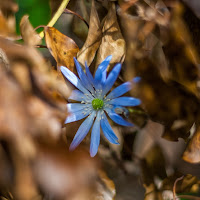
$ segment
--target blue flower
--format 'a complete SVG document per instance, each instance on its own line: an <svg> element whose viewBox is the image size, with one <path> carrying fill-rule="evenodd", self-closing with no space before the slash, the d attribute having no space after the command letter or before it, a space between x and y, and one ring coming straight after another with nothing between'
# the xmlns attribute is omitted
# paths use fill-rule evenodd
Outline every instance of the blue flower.
<svg viewBox="0 0 200 200"><path fill-rule="evenodd" d="M80 126L70 146L70 150L74 150L78 146L88 133L92 126L90 149L90 154L92 157L96 155L100 141L100 126L107 140L114 144L119 144L118 139L111 127L108 121L106 114L116 123L123 126L132 126L133 124L129 122L122 118L119 114L120 111L128 111L124 106L136 106L141 103L139 99L131 97L119 97L131 89L132 82L126 82L122 84L114 89L107 95L107 94L111 89L117 78L120 72L121 68L121 64L116 64L112 71L107 75L107 68L111 60L112 56L108 56L98 67L94 76L93 77L86 63L85 66L86 74L83 70L78 61L74 58L75 63L77 70L80 79L66 67L61 66L61 71L63 74L78 90L73 90L71 95L68 99L77 101L79 103L68 103L67 106L69 115L66 119L65 124L83 119L83 118L87 117Z"/></svg>

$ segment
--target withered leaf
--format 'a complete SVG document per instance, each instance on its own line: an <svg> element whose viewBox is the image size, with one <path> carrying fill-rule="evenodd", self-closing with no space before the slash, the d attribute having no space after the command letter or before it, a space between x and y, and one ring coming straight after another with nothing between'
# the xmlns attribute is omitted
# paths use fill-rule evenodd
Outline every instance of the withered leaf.
<svg viewBox="0 0 200 200"><path fill-rule="evenodd" d="M196 183L197 193L199 186L200 182L197 177L190 174L187 174L183 179L177 182L176 187L176 193L192 192L193 188L192 188ZM176 172L176 173L171 176L170 176L163 180L162 188L160 189L165 190L172 190L173 188L174 182L178 179L176 178L180 178L183 174Z"/></svg>
<svg viewBox="0 0 200 200"><path fill-rule="evenodd" d="M193 163L200 163L200 127L197 127L197 129L194 135L189 143L187 148L183 155L183 159L188 162Z"/></svg>
<svg viewBox="0 0 200 200"><path fill-rule="evenodd" d="M2 36L6 36L10 35L11 31L8 24L7 20L2 13L1 11L0 13L0 35Z"/></svg>
<svg viewBox="0 0 200 200"><path fill-rule="evenodd" d="M169 20L170 14L170 13L166 6L163 2L162 0L154 0L148 1L150 0L145 0L141 1L138 1L136 4L138 11L137 11L139 16L143 19L147 21L151 21L161 25L167 25Z"/></svg>
<svg viewBox="0 0 200 200"><path fill-rule="evenodd" d="M122 19L124 20L123 27L127 44L127 54L126 59L127 69L126 71L127 77L141 76L142 80L139 84L138 91L143 107L150 117L152 119L161 123L165 126L165 131L163 137L167 139L177 141L179 137L186 139L188 138L190 129L197 118L198 114L199 101L197 97L198 96L196 84L198 75L197 58L198 58L192 48L191 43L186 34L183 35L183 31L176 30L181 24L177 25L175 30L175 25L169 26L169 30L165 30L165 42L162 47L164 54L161 54L166 57L167 65L163 69L157 65L161 64L165 64L154 58L153 53L157 56L156 53L161 46L159 44L158 49L152 49L153 54L150 54L143 49L144 45L144 41L141 41L138 37L142 29L143 25L142 21L131 16L122 15ZM172 15L175 19L172 18L170 22L179 20L177 12L176 14ZM165 80L165 71L168 72L168 81ZM159 37L158 42L163 41ZM178 127L177 122L181 122ZM169 33L173 31L173 35ZM189 44L189 48L187 48L187 44ZM184 105L191 105L188 107Z"/></svg>
<svg viewBox="0 0 200 200"><path fill-rule="evenodd" d="M193 124L197 120L198 112L199 102L195 95L188 91L181 85L176 82L170 81L172 82L165 83L160 76L154 64L147 58L144 58L136 62L136 74L140 74L142 81L138 85L138 90L139 96L143 103L143 106L145 110L154 121L161 122L165 127L165 131L163 137L169 140L178 141L179 137L186 139L188 138L190 130ZM179 120L180 124L179 126L176 126L176 120ZM131 67L128 71L129 74L133 73ZM184 105L190 105L189 107ZM151 74L151 76L148 75Z"/></svg>
<svg viewBox="0 0 200 200"><path fill-rule="evenodd" d="M153 62L154 62L159 71L161 76L162 76L163 80L168 80L169 78L169 73L168 64L164 53L162 47L163 46L162 43L154 34L151 33L146 37L144 46L145 50L149 52L149 55L152 61Z"/></svg>
<svg viewBox="0 0 200 200"><path fill-rule="evenodd" d="M60 142L56 144L49 144L41 143L37 146L38 152L37 158L33 164L33 172L37 182L41 187L43 192L47 194L51 193L52 195L57 197L57 199L66 199L64 198L74 199L71 197L79 197L78 199L90 199L84 197L80 198L80 193L82 196L86 192L90 191L90 193L94 192L95 187L94 183L97 176L97 164L94 159L90 159L89 155L82 150L81 152L79 151L69 152L66 146L63 142Z"/></svg>
<svg viewBox="0 0 200 200"><path fill-rule="evenodd" d="M144 200L163 200L162 195L162 193L161 192L157 190L156 186L153 184L152 184L148 186L146 185L144 185L146 192L145 191L145 196Z"/></svg>
<svg viewBox="0 0 200 200"><path fill-rule="evenodd" d="M48 26L44 28L45 34L45 40L48 48L50 52L55 59L57 63L57 66L64 66L68 67L72 72L74 68L74 64L73 57L76 57L77 53L79 50L79 49L75 42L70 38L60 32L56 29L52 27L48 27Z"/></svg>
<svg viewBox="0 0 200 200"><path fill-rule="evenodd" d="M36 33L33 28L28 18L30 17L28 15L24 15L21 20L20 23L20 31L23 39L26 44L34 46L35 45L41 44L41 39L39 35L39 34Z"/></svg>
<svg viewBox="0 0 200 200"><path fill-rule="evenodd" d="M85 64L85 61L87 61L87 64L90 65L94 58L97 50L99 47L101 41L102 35L102 33L99 19L95 6L94 0L92 2L92 4L90 17L90 21L88 35L86 40L83 46L79 52L78 51L77 57L78 61L83 65Z"/></svg>
<svg viewBox="0 0 200 200"><path fill-rule="evenodd" d="M95 200L101 199L105 199L106 200L110 199L110 200L115 198L116 192L115 186L113 181L107 177L106 173L104 171L100 170L99 169L98 174L99 178L97 184L97 193L93 194L94 196L91 198Z"/></svg>
<svg viewBox="0 0 200 200"><path fill-rule="evenodd" d="M181 84L196 96L199 96L197 89L197 82L199 71L198 63L200 63L200 60L191 38L190 33L189 33L185 23L182 19L182 10L183 8L181 4L178 4L178 5L174 10L171 17L170 25L169 30L167 30L168 37L167 39L168 41L163 47L164 52L167 59L170 67L170 71L171 79L175 80ZM176 45L176 48L174 48L174 45Z"/></svg>
<svg viewBox="0 0 200 200"><path fill-rule="evenodd" d="M111 3L111 5L107 15L104 23L102 32L103 34L102 41L97 54L97 59L96 66L98 66L108 55L112 55L112 59L110 64L113 64L119 62L123 62L123 61L125 57L125 41L121 33L121 31L117 20L116 13L116 8L114 3Z"/></svg>
<svg viewBox="0 0 200 200"><path fill-rule="evenodd" d="M5 13L9 12L13 12L14 13L18 11L18 6L14 0L9 0L5 1L1 0L0 3L0 9Z"/></svg>

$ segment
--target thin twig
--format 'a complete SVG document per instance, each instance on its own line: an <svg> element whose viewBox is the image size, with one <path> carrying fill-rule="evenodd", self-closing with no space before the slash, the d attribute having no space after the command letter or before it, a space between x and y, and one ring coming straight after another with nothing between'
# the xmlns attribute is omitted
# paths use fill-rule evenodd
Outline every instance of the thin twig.
<svg viewBox="0 0 200 200"><path fill-rule="evenodd" d="M183 179L184 178L184 174L182 177L176 179L174 183L173 190L173 200L176 200L176 186L177 182Z"/></svg>
<svg viewBox="0 0 200 200"><path fill-rule="evenodd" d="M68 4L70 0L63 0L60 6L56 12L53 17L49 22L47 25L47 26L52 27L56 22L60 16L61 15ZM43 30L40 34L40 37L43 38L44 36L44 32Z"/></svg>
<svg viewBox="0 0 200 200"><path fill-rule="evenodd" d="M89 25L83 17L76 13L68 9L65 9L63 13L70 14L72 14L76 16L82 20L86 25L88 28L89 30Z"/></svg>
<svg viewBox="0 0 200 200"><path fill-rule="evenodd" d="M43 25L41 25L37 26L35 29L34 27L34 31L35 31L40 28L45 28L47 26Z"/></svg>

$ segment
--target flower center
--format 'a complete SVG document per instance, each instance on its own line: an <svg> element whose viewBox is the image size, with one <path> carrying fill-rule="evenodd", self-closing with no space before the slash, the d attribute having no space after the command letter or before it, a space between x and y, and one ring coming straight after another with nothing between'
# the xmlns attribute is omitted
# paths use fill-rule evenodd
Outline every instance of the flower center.
<svg viewBox="0 0 200 200"><path fill-rule="evenodd" d="M92 105L94 109L94 110L98 110L102 108L104 104L103 100L96 98L92 100Z"/></svg>

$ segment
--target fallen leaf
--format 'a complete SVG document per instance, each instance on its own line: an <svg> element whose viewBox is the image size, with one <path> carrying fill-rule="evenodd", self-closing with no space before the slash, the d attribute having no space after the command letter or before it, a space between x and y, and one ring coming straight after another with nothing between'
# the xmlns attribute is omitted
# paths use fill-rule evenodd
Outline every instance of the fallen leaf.
<svg viewBox="0 0 200 200"><path fill-rule="evenodd" d="M145 192L145 196L144 200L163 200L161 191L158 190L154 184L152 184L148 186L146 185L144 185L146 191Z"/></svg>
<svg viewBox="0 0 200 200"><path fill-rule="evenodd" d="M163 80L169 80L169 76L170 74L168 66L167 60L164 53L162 48L163 46L162 42L153 34L151 33L146 37L145 42L143 49L144 48L148 53L150 58L155 64L160 73L161 77L162 75Z"/></svg>
<svg viewBox="0 0 200 200"><path fill-rule="evenodd" d="M189 32L185 23L182 19L183 12L183 8L182 4L178 4L172 13L169 29L165 31L167 31L167 35L168 41L163 47L164 52L169 64L170 68L170 78L181 84L188 90L194 94L194 95L199 96L197 86L197 82L198 78L199 70L198 64L200 63L200 59L195 47L191 38L190 32ZM174 48L174 45L176 45L176 48Z"/></svg>
<svg viewBox="0 0 200 200"><path fill-rule="evenodd" d="M36 33L31 24L28 18L30 17L28 15L24 15L21 20L20 23L20 30L22 37L22 38L26 44L33 46L36 45L41 44L41 39L39 35L39 34Z"/></svg>
<svg viewBox="0 0 200 200"><path fill-rule="evenodd" d="M177 29L182 23L178 23L181 17L179 13L173 13L170 26L165 31L165 37L162 33L158 40L159 44L157 47L153 43L153 49L149 52L144 50L145 44L145 40L153 33L157 31L153 29L147 34L143 40L139 37L146 24L140 17L133 16L129 14L121 12L120 15L123 21L122 28L126 40L127 46L126 64L127 68L126 73L128 80L135 76L139 76L142 78L140 83L137 84L137 93L142 102L142 106L152 120L162 123L165 127L163 137L169 140L178 141L179 136L186 140L189 136L189 132L193 124L198 119L198 109L199 105L197 85L198 69L198 56L195 51L188 34L185 34L186 30L181 28L181 32ZM161 56L156 53L158 50L162 55L159 60L157 56ZM167 66L158 67L160 65L166 64L165 59L167 62ZM161 47L161 42L164 37L165 39ZM176 122L181 122L178 127ZM163 50L162 54L158 49ZM192 105L189 107L183 105ZM154 56L158 59L155 61ZM179 12L174 10L173 10L173 12ZM168 74L165 74L166 70ZM167 78L167 82L165 77L165 75Z"/></svg>
<svg viewBox="0 0 200 200"><path fill-rule="evenodd" d="M11 34L12 32L9 27L7 20L2 13L1 11L0 13L0 35L3 36L7 36Z"/></svg>
<svg viewBox="0 0 200 200"><path fill-rule="evenodd" d="M193 163L200 163L200 127L197 127L197 129L194 135L188 145L188 146L185 151L183 155L183 159L188 162Z"/></svg>
<svg viewBox="0 0 200 200"><path fill-rule="evenodd" d="M89 29L87 38L83 46L78 53L77 56L78 61L84 66L85 65L85 61L87 61L87 63L89 66L92 62L95 56L96 52L99 47L101 41L102 35L102 33L99 18L96 9L95 5L94 0L93 0L91 9L90 18Z"/></svg>
<svg viewBox="0 0 200 200"><path fill-rule="evenodd" d="M112 55L112 59L110 63L110 64L114 64L118 62L123 62L125 57L125 48L126 46L125 41L122 35L117 19L116 12L116 8L114 3L111 3L107 16L106 16L102 31L103 37L102 36L102 41L99 48L97 55L96 67L97 66L107 57L107 56Z"/></svg>
<svg viewBox="0 0 200 200"><path fill-rule="evenodd" d="M198 187L197 188L200 188L200 182L197 177L194 176L190 174L186 174L183 179L177 182L176 187L176 191L177 195L178 193L191 192L195 192L193 191L193 186L197 184ZM163 180L163 181L162 185L161 190L173 190L174 182L178 179L176 178L180 178L183 174L177 172L171 176L170 176ZM197 190L196 192L198 192L198 189Z"/></svg>
<svg viewBox="0 0 200 200"><path fill-rule="evenodd" d="M94 193L92 199L97 200L101 199L104 200L114 200L116 195L116 191L114 183L111 179L109 179L104 171L100 170L98 172L99 180L97 182L97 193Z"/></svg>
<svg viewBox="0 0 200 200"><path fill-rule="evenodd" d="M138 10L137 9L138 16L147 21L151 21L163 26L168 24L170 15L170 13L166 6L163 2L162 0L150 0L152 1L146 0L142 0L144 1L139 1L135 3L136 6Z"/></svg>
<svg viewBox="0 0 200 200"><path fill-rule="evenodd" d="M14 0L9 0L5 1L1 0L0 3L0 9L4 12L10 12L10 11L14 13L18 11L18 6Z"/></svg>
<svg viewBox="0 0 200 200"><path fill-rule="evenodd" d="M79 18L74 16L72 20L72 30L78 38L79 38L83 41L85 41L87 37L88 33L88 27L85 23L84 21ZM88 12L91 8L91 3L90 1L86 1L80 0L82 1L76 0L74 0L75 5L74 10L77 14L81 15L86 21L89 21L89 12Z"/></svg>
<svg viewBox="0 0 200 200"><path fill-rule="evenodd" d="M66 36L60 32L56 29L52 27L45 27L44 32L45 30L45 40L48 48L50 52L55 59L58 67L61 66L65 66L69 68L72 72L74 69L74 62L73 57L76 57L77 53L79 50L79 49L75 42L70 38Z"/></svg>
<svg viewBox="0 0 200 200"><path fill-rule="evenodd" d="M84 193L90 191L89 195L94 192L96 187L94 184L96 180L97 176L97 164L94 159L91 159L87 153L83 151L76 151L70 153L65 143L61 142L56 144L51 144L39 143L37 147L38 151L37 159L34 160L33 165L33 173L36 181L40 186L42 190L46 195L50 193L58 199L65 199L66 197L69 199L75 199L76 196L83 195L82 199L89 199L84 197Z"/></svg>

